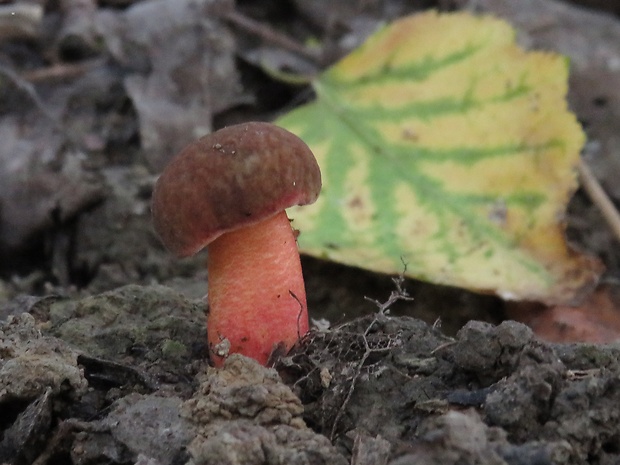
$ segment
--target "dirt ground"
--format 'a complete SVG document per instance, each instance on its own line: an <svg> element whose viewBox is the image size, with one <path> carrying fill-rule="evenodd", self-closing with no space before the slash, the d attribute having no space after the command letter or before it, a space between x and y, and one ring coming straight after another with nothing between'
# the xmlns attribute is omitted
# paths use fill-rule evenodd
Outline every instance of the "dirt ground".
<svg viewBox="0 0 620 465"><path fill-rule="evenodd" d="M382 22L428 8L490 12L508 20L518 29L518 40L524 47L558 51L571 57L570 103L589 136L583 156L613 201L620 202L620 2L535 0L351 1L297 0L260 2L220 0L43 0L0 3L0 464L162 464L355 464L620 464L620 344L544 343L524 324L506 320L510 309L497 298L409 280L405 281L304 257L309 310L317 328L270 369L233 355L221 370L208 367L204 296L207 285L204 255L176 261L161 245L152 228L149 207L152 185L169 156L200 134L240 121L268 120L313 97L310 88L277 81L267 69L313 75L351 50ZM597 209L580 190L569 205L568 234L575 246L601 258L607 269L601 281L619 296L620 250Z"/></svg>

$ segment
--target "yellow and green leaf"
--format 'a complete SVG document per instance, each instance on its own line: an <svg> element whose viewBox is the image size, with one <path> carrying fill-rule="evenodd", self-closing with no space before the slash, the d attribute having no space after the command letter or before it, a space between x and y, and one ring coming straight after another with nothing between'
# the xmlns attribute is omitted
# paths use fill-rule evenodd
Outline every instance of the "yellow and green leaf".
<svg viewBox="0 0 620 465"><path fill-rule="evenodd" d="M281 117L276 123L298 134L312 148L322 169L324 187L317 204L290 210L296 227L302 231L298 242L303 253L385 273L401 273L405 262L407 276L484 292L492 292L507 298L568 303L594 284L600 271L600 262L572 251L565 243L563 217L567 202L577 186L575 169L585 136L566 103L568 64L565 58L551 53L525 52L514 44L514 31L507 23L490 17L430 12L402 19L376 32L360 47L313 81L317 99Z"/></svg>

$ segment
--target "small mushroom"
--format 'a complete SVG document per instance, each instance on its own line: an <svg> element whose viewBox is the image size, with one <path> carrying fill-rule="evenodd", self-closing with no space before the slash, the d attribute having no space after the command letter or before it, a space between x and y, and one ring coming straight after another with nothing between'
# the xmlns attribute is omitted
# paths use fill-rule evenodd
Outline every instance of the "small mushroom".
<svg viewBox="0 0 620 465"><path fill-rule="evenodd" d="M288 207L313 203L321 190L321 174L313 154L303 141L288 131L269 123L252 122L224 128L193 142L172 159L159 178L153 191L152 210L155 228L167 248L179 257L190 256L207 246L209 313L207 327L210 354L215 365L220 367L228 353L240 353L253 358L266 365L274 349L287 351L309 330L305 290L295 233L285 212Z"/></svg>

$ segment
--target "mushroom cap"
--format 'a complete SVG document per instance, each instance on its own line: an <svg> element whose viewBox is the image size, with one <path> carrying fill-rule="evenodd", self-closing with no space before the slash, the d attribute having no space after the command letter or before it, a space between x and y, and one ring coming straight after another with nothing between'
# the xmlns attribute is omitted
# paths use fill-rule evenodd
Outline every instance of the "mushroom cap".
<svg viewBox="0 0 620 465"><path fill-rule="evenodd" d="M155 229L168 249L179 257L193 255L225 232L259 222L291 206L310 204L316 200L321 188L321 174L314 155L303 141L288 131L269 123L252 122L227 127L205 136L190 144L171 160L155 184L152 199L152 210Z"/></svg>

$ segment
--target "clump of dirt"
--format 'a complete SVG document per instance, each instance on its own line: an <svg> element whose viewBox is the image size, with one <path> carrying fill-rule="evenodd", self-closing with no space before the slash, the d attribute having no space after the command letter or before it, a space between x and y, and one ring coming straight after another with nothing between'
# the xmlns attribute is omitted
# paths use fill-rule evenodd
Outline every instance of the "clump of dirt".
<svg viewBox="0 0 620 465"><path fill-rule="evenodd" d="M98 384L105 388L129 386L133 391L140 385L140 392L169 391L186 396L195 389L194 377L201 368L201 362L206 356L206 304L201 300L190 300L167 287L157 285L147 286L128 285L112 291L76 300L62 299L50 303L43 315L47 320L45 327L47 332L65 341L80 351L80 361L91 384Z"/></svg>
<svg viewBox="0 0 620 465"><path fill-rule="evenodd" d="M149 463L194 464L367 464L442 463L519 464L614 463L620 459L620 451L616 446L620 433L620 345L550 344L539 341L526 326L509 320L497 326L475 320L467 324L452 339L438 329L414 318L390 316L386 309L326 330L314 330L289 354L269 369L241 356L231 356L222 369L210 368L205 348L204 309L202 300L192 301L163 286L131 286L85 298L18 299L12 307L27 312L9 317L0 327L0 459L17 465L34 463L117 464Z"/></svg>
<svg viewBox="0 0 620 465"><path fill-rule="evenodd" d="M421 321L405 317L395 318L379 313L344 324L331 331L311 334L299 352L282 360L278 366L306 405L304 417L310 425L330 437L345 450L352 450L351 431L363 431L371 437L381 437L392 441L394 448L419 459L419 454L433 458L429 463L452 463L442 451L453 446L467 462L486 457L482 463L531 463L525 457L536 457L543 463L583 463L595 456L600 460L619 457L614 444L620 434L619 415L616 406L620 400L620 385L618 381L620 348L579 345L557 346L538 341L526 325L508 321L497 326L477 321L469 322L452 340ZM486 443L473 453L471 444L480 444L472 435L476 430ZM450 439L458 430L469 431L464 440ZM454 414L464 409L468 412L463 417ZM500 461L487 461L494 456Z"/></svg>
<svg viewBox="0 0 620 465"><path fill-rule="evenodd" d="M88 384L77 362L77 352L71 349L64 341L51 337L42 335L36 326L34 317L25 313L19 316L12 316L0 322L0 429L2 433L0 437L0 461L14 464L31 463L44 448L46 437L51 433L55 418L55 411L68 408L85 394Z"/></svg>
<svg viewBox="0 0 620 465"><path fill-rule="evenodd" d="M298 397L294 395L290 388L283 384L275 370L260 366L257 362L239 355L231 355L221 370L209 369L198 390L193 397L184 404L184 415L198 428L198 434L187 448L192 458L191 464L214 463L227 464L239 463L257 465L268 463L305 464L310 463L339 465L349 463L336 450L327 438L309 429L301 418L304 409Z"/></svg>
<svg viewBox="0 0 620 465"><path fill-rule="evenodd" d="M35 320L30 314L22 314L0 322L0 352L2 356L0 368L0 403L5 403L13 399L31 399L43 394L50 389L54 395L64 390L71 390L78 394L84 391L87 384L77 364L77 353L61 340L42 335L35 325Z"/></svg>

